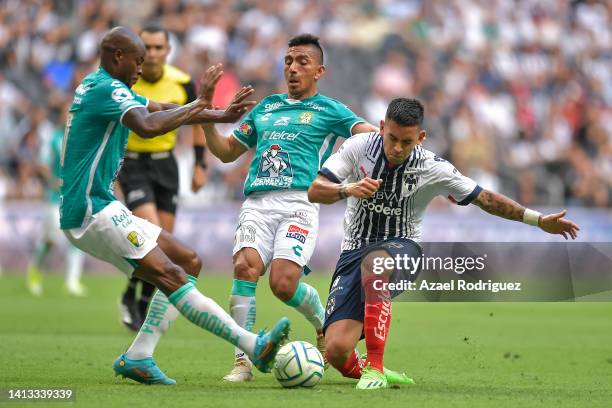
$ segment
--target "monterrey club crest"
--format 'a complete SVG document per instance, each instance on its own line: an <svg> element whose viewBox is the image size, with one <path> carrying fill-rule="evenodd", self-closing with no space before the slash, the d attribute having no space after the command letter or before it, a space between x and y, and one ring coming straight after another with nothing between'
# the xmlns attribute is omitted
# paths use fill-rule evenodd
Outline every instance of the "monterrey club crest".
<svg viewBox="0 0 612 408"><path fill-rule="evenodd" d="M410 195L415 192L418 186L420 177L415 171L405 171L402 177L402 190L401 194L405 197Z"/></svg>

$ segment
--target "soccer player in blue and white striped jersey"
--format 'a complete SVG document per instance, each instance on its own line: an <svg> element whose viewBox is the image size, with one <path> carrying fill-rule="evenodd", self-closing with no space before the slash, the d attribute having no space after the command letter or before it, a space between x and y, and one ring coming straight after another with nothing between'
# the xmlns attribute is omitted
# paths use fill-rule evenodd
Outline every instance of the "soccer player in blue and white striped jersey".
<svg viewBox="0 0 612 408"><path fill-rule="evenodd" d="M348 198L344 222L345 233L340 257L333 278L327 305L324 327L328 361L347 377L360 378L357 389L385 388L390 383L411 383L409 378L383 369L383 357L391 316L390 294L377 289L374 281L387 278L396 268L388 268L381 276L373 273L375 258L403 256L420 257L423 252L417 242L421 239L421 222L428 203L437 195L441 195L460 205L474 204L493 215L537 226L546 232L576 239L578 226L564 217L566 212L544 215L524 207L504 195L483 189L476 182L460 173L453 165L422 147L427 135L422 128L424 109L421 103L415 99L397 98L390 103L384 121L380 121L380 131L356 135L345 142L338 151L326 161L308 192L309 201L328 204ZM366 341L367 361L363 361L355 351L355 346L363 335ZM363 286L365 297L361 296Z"/></svg>

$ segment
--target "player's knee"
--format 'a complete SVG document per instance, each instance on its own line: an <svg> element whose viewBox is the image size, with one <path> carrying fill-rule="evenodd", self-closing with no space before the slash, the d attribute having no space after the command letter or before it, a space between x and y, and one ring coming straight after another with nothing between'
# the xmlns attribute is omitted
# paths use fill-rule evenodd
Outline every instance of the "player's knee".
<svg viewBox="0 0 612 408"><path fill-rule="evenodd" d="M379 275L389 275L393 272L394 268L393 259L386 251L382 250L376 250L371 252L365 256L361 263L361 270L362 276Z"/></svg>
<svg viewBox="0 0 612 408"><path fill-rule="evenodd" d="M346 343L346 341L342 341L342 339L333 337L329 339L326 335L326 354L327 358L331 365L337 368L343 367L347 359L352 351L354 350L354 346Z"/></svg>
<svg viewBox="0 0 612 408"><path fill-rule="evenodd" d="M259 277L259 271L255 267L251 265L243 258L238 258L234 265L234 278L240 280L252 282L257 282Z"/></svg>
<svg viewBox="0 0 612 408"><path fill-rule="evenodd" d="M181 267L169 261L151 269L153 270L152 283L165 293L171 293L173 292L188 282L186 273Z"/></svg>
<svg viewBox="0 0 612 408"><path fill-rule="evenodd" d="M202 268L202 260L194 251L190 251L187 257L187 261L183 267L183 268L187 274L196 277L198 277Z"/></svg>
<svg viewBox="0 0 612 408"><path fill-rule="evenodd" d="M294 295L297 288L298 282L291 276L287 274L273 276L271 273L270 282L270 287L274 295L281 300L285 302L289 301Z"/></svg>

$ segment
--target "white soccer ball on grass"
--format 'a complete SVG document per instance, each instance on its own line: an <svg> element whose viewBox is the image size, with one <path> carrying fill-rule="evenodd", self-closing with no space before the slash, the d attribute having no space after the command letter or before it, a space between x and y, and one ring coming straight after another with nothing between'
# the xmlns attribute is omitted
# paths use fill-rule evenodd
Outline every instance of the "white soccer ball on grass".
<svg viewBox="0 0 612 408"><path fill-rule="evenodd" d="M317 348L311 344L304 341L294 341L283 346L279 351L276 357L272 372L281 385L286 388L299 387L313 387L320 382L324 372L324 361L323 357Z"/></svg>

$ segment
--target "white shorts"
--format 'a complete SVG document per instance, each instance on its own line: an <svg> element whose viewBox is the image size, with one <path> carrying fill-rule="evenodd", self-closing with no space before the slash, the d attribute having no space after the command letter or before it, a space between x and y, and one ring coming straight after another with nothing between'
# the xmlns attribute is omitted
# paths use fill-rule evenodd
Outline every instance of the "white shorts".
<svg viewBox="0 0 612 408"><path fill-rule="evenodd" d="M274 191L263 193L255 193L248 197L242 206L234 242L233 254L246 247L255 248L259 254L266 268L273 259L288 259L303 267L308 263L314 250L318 231L318 224L319 204L309 203L306 191Z"/></svg>
<svg viewBox="0 0 612 408"><path fill-rule="evenodd" d="M62 237L60 226L59 211L59 204L47 203L45 206L45 211L43 223L43 240L47 242L52 242L57 243Z"/></svg>
<svg viewBox="0 0 612 408"><path fill-rule="evenodd" d="M99 259L112 264L129 276L138 265L135 261L141 259L157 246L157 240L161 232L161 228L144 219L135 216L120 201L113 201L108 205L85 222L83 227L63 231L74 246Z"/></svg>

